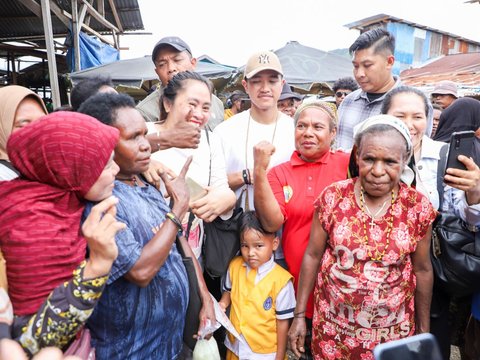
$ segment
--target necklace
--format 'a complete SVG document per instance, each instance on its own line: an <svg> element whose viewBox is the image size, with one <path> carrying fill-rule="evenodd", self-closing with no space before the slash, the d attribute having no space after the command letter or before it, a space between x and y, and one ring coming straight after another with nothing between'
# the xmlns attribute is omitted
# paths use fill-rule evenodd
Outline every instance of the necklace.
<svg viewBox="0 0 480 360"><path fill-rule="evenodd" d="M245 169L248 169L248 147L249 131L251 119L251 113L249 109L249 117L247 125L246 137L245 146ZM274 128L272 136L271 142L273 145L276 132L278 121L279 115L279 111L277 111ZM246 211L250 210L249 209L249 195L247 190L245 193L245 203ZM244 186L248 187L248 184Z"/></svg>
<svg viewBox="0 0 480 360"><path fill-rule="evenodd" d="M134 176L130 178L122 178L117 176L116 179L125 183L129 183L132 186L138 186L138 183L137 178L138 177Z"/></svg>
<svg viewBox="0 0 480 360"><path fill-rule="evenodd" d="M389 210L390 216L387 221L386 238L385 237L386 243L382 252L380 252L377 244L374 249L375 256L372 255L372 248L369 244L369 239L366 225L366 221L364 219L367 215L366 210L368 211L368 215L371 217L370 228L370 233L373 229L374 223L374 218L376 218L384 208L388 200L385 201L379 211L377 211L373 216L365 201L364 195L364 191L363 187L360 187L360 206L362 213L362 221L364 234L363 243L371 260L376 261L381 261L390 243L390 237L393 226L394 217L393 214L393 207L395 200L395 193L393 188L391 194L391 206Z"/></svg>
<svg viewBox="0 0 480 360"><path fill-rule="evenodd" d="M374 219L381 213L388 201L388 199L384 201L384 202L379 210L374 214L373 214L367 205L364 198L364 194L362 190L360 194L361 200L361 202L371 219L370 224L370 229L371 231L374 225Z"/></svg>

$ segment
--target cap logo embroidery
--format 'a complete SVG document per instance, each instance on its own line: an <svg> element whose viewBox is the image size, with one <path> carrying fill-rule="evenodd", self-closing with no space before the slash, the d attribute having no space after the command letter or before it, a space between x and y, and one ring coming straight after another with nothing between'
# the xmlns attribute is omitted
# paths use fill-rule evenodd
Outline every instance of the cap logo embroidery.
<svg viewBox="0 0 480 360"><path fill-rule="evenodd" d="M269 56L268 54L260 54L259 57L259 64L268 64L270 63Z"/></svg>

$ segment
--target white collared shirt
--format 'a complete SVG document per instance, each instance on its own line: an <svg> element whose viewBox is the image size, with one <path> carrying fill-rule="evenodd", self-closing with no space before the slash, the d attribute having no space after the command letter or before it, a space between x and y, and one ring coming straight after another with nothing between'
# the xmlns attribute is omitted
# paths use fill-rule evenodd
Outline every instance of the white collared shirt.
<svg viewBox="0 0 480 360"><path fill-rule="evenodd" d="M293 316L293 311L296 305L294 289L292 281L289 281L280 291L276 299L276 309L277 313L276 318L280 320L292 318ZM240 342L236 340L232 343L227 335L225 340L225 344L227 348L238 356L240 360L274 360L277 353L262 354L254 353L243 336L244 335L240 335L244 341ZM274 257L272 256L270 260L260 266L257 270L257 274L255 280L255 284L261 281L275 266ZM230 291L232 286L229 272L227 272L224 287L224 291ZM244 261L243 265L247 268L247 275L251 268ZM291 309L292 311L284 314L283 311ZM282 314L278 314L278 312L282 312Z"/></svg>

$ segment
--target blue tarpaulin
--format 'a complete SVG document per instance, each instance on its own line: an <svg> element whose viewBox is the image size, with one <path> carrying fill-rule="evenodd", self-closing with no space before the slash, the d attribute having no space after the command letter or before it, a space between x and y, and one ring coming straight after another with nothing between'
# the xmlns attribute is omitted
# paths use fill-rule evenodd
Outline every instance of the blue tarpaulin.
<svg viewBox="0 0 480 360"><path fill-rule="evenodd" d="M79 35L80 59L80 70L82 70L116 61L120 59L118 50L107 44L82 32L80 32ZM67 63L70 72L74 71L75 63L75 59L72 36L68 40Z"/></svg>

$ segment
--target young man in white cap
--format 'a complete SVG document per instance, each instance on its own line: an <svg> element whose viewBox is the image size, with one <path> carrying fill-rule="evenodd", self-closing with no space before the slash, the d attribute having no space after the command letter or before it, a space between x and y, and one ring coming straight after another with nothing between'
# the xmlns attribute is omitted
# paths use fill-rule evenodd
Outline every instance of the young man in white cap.
<svg viewBox="0 0 480 360"><path fill-rule="evenodd" d="M434 103L438 105L444 110L450 106L458 97L457 85L453 81L445 80L438 83L433 90L431 95Z"/></svg>
<svg viewBox="0 0 480 360"><path fill-rule="evenodd" d="M160 81L155 91L153 92L137 105L137 108L147 122L154 122L159 121L160 113L159 101L164 88L168 82L172 79L175 74L185 71L194 71L198 60L192 56L191 50L187 43L178 37L174 36L169 36L161 39L154 47L152 53L152 60L155 66L155 71ZM164 133L149 134L147 137L152 148L152 152L171 147L190 148L197 148L200 138L200 130L193 125L186 122L178 125L180 127ZM215 95L212 95L211 115L207 124L211 130L223 120L223 115L224 111L223 104Z"/></svg>
<svg viewBox="0 0 480 360"><path fill-rule="evenodd" d="M282 67L278 58L272 51L262 51L252 55L247 62L242 83L251 100L251 108L233 116L227 121L216 127L214 132L218 134L222 143L226 164L226 169L230 188L236 192L237 198L241 195L243 189L247 190L243 196L242 205L244 210L253 210L254 206L253 197L253 146L266 139L276 147L270 163L272 167L288 160L294 150L294 125L292 119L277 109L277 102L280 96L284 82Z"/></svg>

